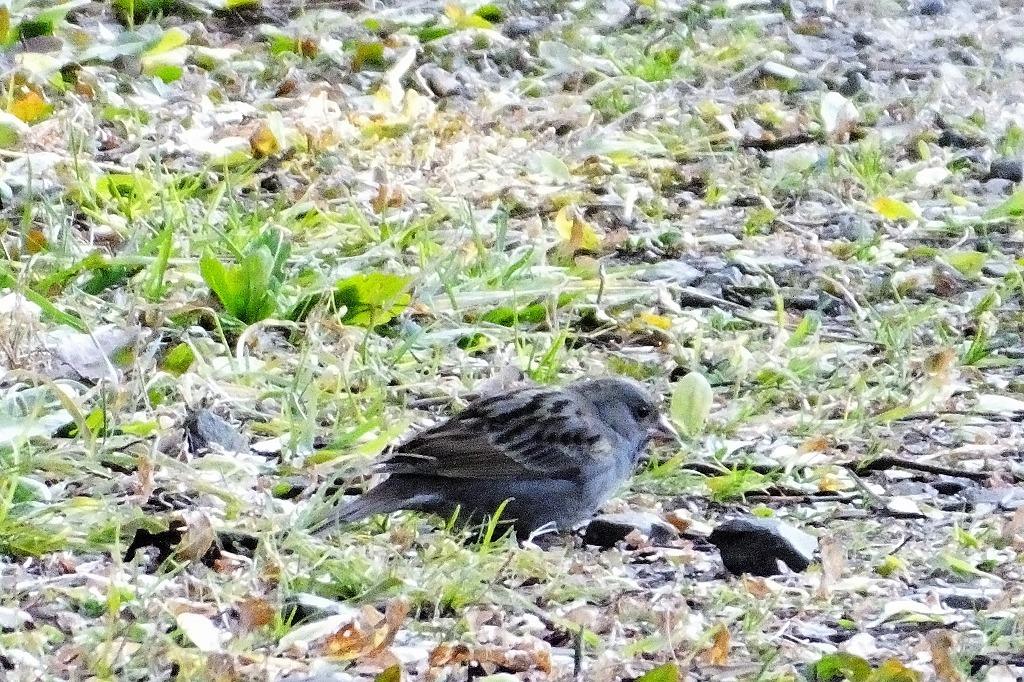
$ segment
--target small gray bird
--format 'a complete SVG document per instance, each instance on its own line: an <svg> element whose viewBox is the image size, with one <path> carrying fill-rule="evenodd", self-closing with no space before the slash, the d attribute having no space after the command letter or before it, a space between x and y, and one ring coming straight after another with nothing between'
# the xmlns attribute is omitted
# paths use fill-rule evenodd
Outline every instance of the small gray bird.
<svg viewBox="0 0 1024 682"><path fill-rule="evenodd" d="M395 446L375 469L390 477L352 502L340 507L313 529L320 533L338 524L403 509L427 512L450 517L458 507L460 519L482 519L508 500L500 519L512 523L521 538L543 527L570 528L590 517L630 476L651 438L678 439L676 432L659 411L651 395L636 382L622 377L579 380L563 388L528 387L476 399L457 415Z"/></svg>

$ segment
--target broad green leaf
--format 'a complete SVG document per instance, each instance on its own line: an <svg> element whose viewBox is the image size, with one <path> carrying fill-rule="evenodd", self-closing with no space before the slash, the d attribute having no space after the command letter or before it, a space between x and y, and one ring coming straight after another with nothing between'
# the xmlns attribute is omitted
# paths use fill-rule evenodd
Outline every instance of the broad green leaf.
<svg viewBox="0 0 1024 682"><path fill-rule="evenodd" d="M144 200L152 196L155 190L153 183L148 179L140 175L121 173L110 173L99 178L96 183L97 195L105 199L121 199Z"/></svg>
<svg viewBox="0 0 1024 682"><path fill-rule="evenodd" d="M402 677L401 672L401 668L397 663L387 668L375 677L374 682L401 682Z"/></svg>
<svg viewBox="0 0 1024 682"><path fill-rule="evenodd" d="M474 14L492 23L497 23L503 21L503 12L499 6L492 4L486 4L475 10Z"/></svg>
<svg viewBox="0 0 1024 682"><path fill-rule="evenodd" d="M492 24L483 17L475 14L470 14L461 5L454 3L450 3L445 6L445 14L458 29L476 28L487 29L492 28Z"/></svg>
<svg viewBox="0 0 1024 682"><path fill-rule="evenodd" d="M905 203L896 199L889 197L881 197L872 202L872 208L883 217L889 220L917 220L918 216L912 207Z"/></svg>
<svg viewBox="0 0 1024 682"><path fill-rule="evenodd" d="M977 277L981 272L987 260L987 255L981 252L975 251L946 251L943 255L944 260L963 275L972 278Z"/></svg>
<svg viewBox="0 0 1024 682"><path fill-rule="evenodd" d="M407 290L412 280L408 277L382 273L358 274L338 282L332 297L334 307L339 310L344 307L341 321L346 324L371 328L384 324L403 311L412 299Z"/></svg>
<svg viewBox="0 0 1024 682"><path fill-rule="evenodd" d="M167 354L162 363L162 369L176 376L180 376L186 372L195 360L195 355L191 347L185 343L180 343Z"/></svg>
<svg viewBox="0 0 1024 682"><path fill-rule="evenodd" d="M4 111L0 111L0 148L11 150L16 149L22 137L29 133L30 127L23 121L13 114Z"/></svg>
<svg viewBox="0 0 1024 682"><path fill-rule="evenodd" d="M144 73L151 76L158 78L165 83L169 83L177 81L182 77L184 72L182 67L174 64L158 64L148 65L144 65Z"/></svg>
<svg viewBox="0 0 1024 682"><path fill-rule="evenodd" d="M425 43L445 37L455 32L453 28L445 26L435 25L428 25L419 31L418 38L421 43Z"/></svg>
<svg viewBox="0 0 1024 682"><path fill-rule="evenodd" d="M271 270L273 263L273 258L269 250L264 245L245 256L237 266L227 268L210 254L201 258L200 269L202 277L221 302L228 313L248 325L270 317L276 309L276 302L272 296L271 283Z"/></svg>
<svg viewBox="0 0 1024 682"><path fill-rule="evenodd" d="M670 662L661 665L649 671L637 679L636 682L677 682L681 679L678 664Z"/></svg>
<svg viewBox="0 0 1024 682"><path fill-rule="evenodd" d="M538 150L529 161L528 167L531 172L538 173L544 173L552 180L558 183L567 183L572 181L572 174L565 162L557 156L545 150Z"/></svg>
<svg viewBox="0 0 1024 682"><path fill-rule="evenodd" d="M167 52L187 44L190 35L178 27L174 27L169 29L158 39L149 46L143 53L146 56L152 56Z"/></svg>
<svg viewBox="0 0 1024 682"><path fill-rule="evenodd" d="M881 423L886 423L905 418L918 412L920 408L917 404L911 403L892 408L877 416L877 420Z"/></svg>
<svg viewBox="0 0 1024 682"><path fill-rule="evenodd" d="M693 436L702 432L707 421L713 401L713 391L708 381L703 374L696 372L690 372L675 384L671 397L670 412L673 419L682 426L687 435Z"/></svg>
<svg viewBox="0 0 1024 682"><path fill-rule="evenodd" d="M0 7L0 45L5 46L9 45L15 38L11 33L10 12L7 7Z"/></svg>
<svg viewBox="0 0 1024 682"><path fill-rule="evenodd" d="M1024 189L1018 190L1005 201L992 209L985 214L986 218L1018 217L1024 215Z"/></svg>
<svg viewBox="0 0 1024 682"><path fill-rule="evenodd" d="M920 682L924 679L924 675L917 671L910 669L894 658L890 658L882 662L876 670L869 676L869 682Z"/></svg>
<svg viewBox="0 0 1024 682"><path fill-rule="evenodd" d="M546 308L542 303L537 302L518 309L508 306L503 306L483 314L480 319L485 322L510 327L518 323L535 324L543 322L546 318L547 313Z"/></svg>
<svg viewBox="0 0 1024 682"><path fill-rule="evenodd" d="M815 679L821 682L829 682L833 680L844 680L848 682L867 682L872 673L872 668L866 660L858 656L843 652L837 652L822 657L815 665Z"/></svg>
<svg viewBox="0 0 1024 682"><path fill-rule="evenodd" d="M791 348L801 345L808 337L816 332L820 326L820 319L817 313L808 311L797 326L786 345Z"/></svg>
<svg viewBox="0 0 1024 682"><path fill-rule="evenodd" d="M889 577L906 570L907 564L898 556L890 554L885 557L881 564L875 567L874 571L883 577Z"/></svg>

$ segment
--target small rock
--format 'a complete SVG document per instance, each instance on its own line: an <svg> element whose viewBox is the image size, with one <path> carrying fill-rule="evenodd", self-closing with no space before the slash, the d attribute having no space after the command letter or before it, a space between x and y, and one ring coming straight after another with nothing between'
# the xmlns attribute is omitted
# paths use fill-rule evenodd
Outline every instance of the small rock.
<svg viewBox="0 0 1024 682"><path fill-rule="evenodd" d="M869 46L875 44L875 39L870 35L861 31L855 31L852 36L854 43L860 46Z"/></svg>
<svg viewBox="0 0 1024 682"><path fill-rule="evenodd" d="M951 59L966 66L977 67L983 64L982 60L976 54L965 47L961 46L957 46L950 49L949 55Z"/></svg>
<svg viewBox="0 0 1024 682"><path fill-rule="evenodd" d="M25 625L33 622L32 616L28 613L20 609L9 607L0 607L0 630L7 632L15 631Z"/></svg>
<svg viewBox="0 0 1024 682"><path fill-rule="evenodd" d="M986 180L997 179L1007 180L1016 183L1024 180L1024 159L998 159L991 162Z"/></svg>
<svg viewBox="0 0 1024 682"><path fill-rule="evenodd" d="M623 513L619 514L607 514L599 516L590 521L585 530L583 538L584 543L610 549L634 531L638 531L649 538L652 545L664 545L678 538L678 532L673 526L654 514L644 513Z"/></svg>
<svg viewBox="0 0 1024 682"><path fill-rule="evenodd" d="M447 71L433 64L425 64L416 71L426 88L438 98L444 98L456 95L463 94L463 87L457 78Z"/></svg>
<svg viewBox="0 0 1024 682"><path fill-rule="evenodd" d="M945 13L948 11L948 6L944 0L923 0L919 7L919 14L926 16L933 16Z"/></svg>
<svg viewBox="0 0 1024 682"><path fill-rule="evenodd" d="M950 594L941 597L941 602L949 608L976 611L984 610L991 604L992 600L988 597L967 595L963 594Z"/></svg>
<svg viewBox="0 0 1024 682"><path fill-rule="evenodd" d="M858 71L855 71L846 76L845 80L839 89L839 93L846 97L851 97L866 89L868 82L864 74Z"/></svg>
<svg viewBox="0 0 1024 682"><path fill-rule="evenodd" d="M246 439L229 423L208 409L202 408L191 412L186 417L184 425L190 452L194 455L202 454L214 445L228 452L239 453L248 452L248 445Z"/></svg>
<svg viewBox="0 0 1024 682"><path fill-rule="evenodd" d="M972 138L953 130L943 130L936 142L941 147L964 149L968 149L983 145L982 141Z"/></svg>
<svg viewBox="0 0 1024 682"><path fill-rule="evenodd" d="M779 561L783 561L792 571L801 572L809 566L817 546L817 538L776 519L766 519L754 517L730 519L720 525L709 535L709 541L719 549L723 563L728 571L736 575L747 573L758 576L772 576L780 573Z"/></svg>
<svg viewBox="0 0 1024 682"><path fill-rule="evenodd" d="M1016 487L994 488L978 488L969 488L961 492L961 496L973 507L973 511L977 514L988 514L998 509L1012 511L1024 505L1024 490Z"/></svg>
<svg viewBox="0 0 1024 682"><path fill-rule="evenodd" d="M949 478L932 482L931 487L940 495L954 495L974 486L974 482L969 479L953 478Z"/></svg>
<svg viewBox="0 0 1024 682"><path fill-rule="evenodd" d="M766 61L761 66L761 72L765 75L787 80L795 80L803 76L799 71L787 65L772 61Z"/></svg>
<svg viewBox="0 0 1024 682"><path fill-rule="evenodd" d="M666 260L636 274L636 279L640 281L649 281L666 280L687 287L706 273L678 260Z"/></svg>
<svg viewBox="0 0 1024 682"><path fill-rule="evenodd" d="M502 33L507 37L513 39L527 37L538 32L543 28L544 24L540 19L532 17L514 17L505 22L502 26Z"/></svg>

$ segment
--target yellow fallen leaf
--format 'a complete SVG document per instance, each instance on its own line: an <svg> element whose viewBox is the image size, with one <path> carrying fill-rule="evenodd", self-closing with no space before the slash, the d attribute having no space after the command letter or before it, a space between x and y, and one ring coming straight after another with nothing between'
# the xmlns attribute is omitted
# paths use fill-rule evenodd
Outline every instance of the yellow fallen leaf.
<svg viewBox="0 0 1024 682"><path fill-rule="evenodd" d="M22 121L29 124L34 123L42 119L49 114L52 108L38 92L31 90L11 104L10 113Z"/></svg>
<svg viewBox="0 0 1024 682"><path fill-rule="evenodd" d="M641 313L638 318L643 322L649 325L663 330L667 330L671 328L671 321L669 318L649 313Z"/></svg>
<svg viewBox="0 0 1024 682"><path fill-rule="evenodd" d="M272 155L280 151L280 144L274 134L264 122L251 136L249 140L251 149L254 156L258 158L264 158Z"/></svg>
<svg viewBox="0 0 1024 682"><path fill-rule="evenodd" d="M565 242L564 247L571 253L581 250L588 251L599 251L601 244L600 238L591 226L579 216L577 209L572 205L567 205L557 212L554 222L556 230Z"/></svg>
<svg viewBox="0 0 1024 682"><path fill-rule="evenodd" d="M918 216L915 210L907 204L901 201L888 197L881 197L872 202L872 208L883 217L890 220L916 220Z"/></svg>
<svg viewBox="0 0 1024 682"><path fill-rule="evenodd" d="M711 644L709 648L703 652L702 658L706 664L720 666L726 665L730 648L731 639L728 629L723 625L719 624L715 628L711 636Z"/></svg>

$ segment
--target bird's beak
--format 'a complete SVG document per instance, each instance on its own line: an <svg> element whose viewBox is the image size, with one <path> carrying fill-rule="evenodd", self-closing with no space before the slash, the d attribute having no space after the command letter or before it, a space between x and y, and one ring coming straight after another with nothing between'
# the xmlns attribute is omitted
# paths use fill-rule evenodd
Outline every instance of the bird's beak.
<svg viewBox="0 0 1024 682"><path fill-rule="evenodd" d="M648 429L648 434L652 439L660 441L671 441L677 443L682 443L681 438L676 430L665 415L660 415L659 420L656 424Z"/></svg>

